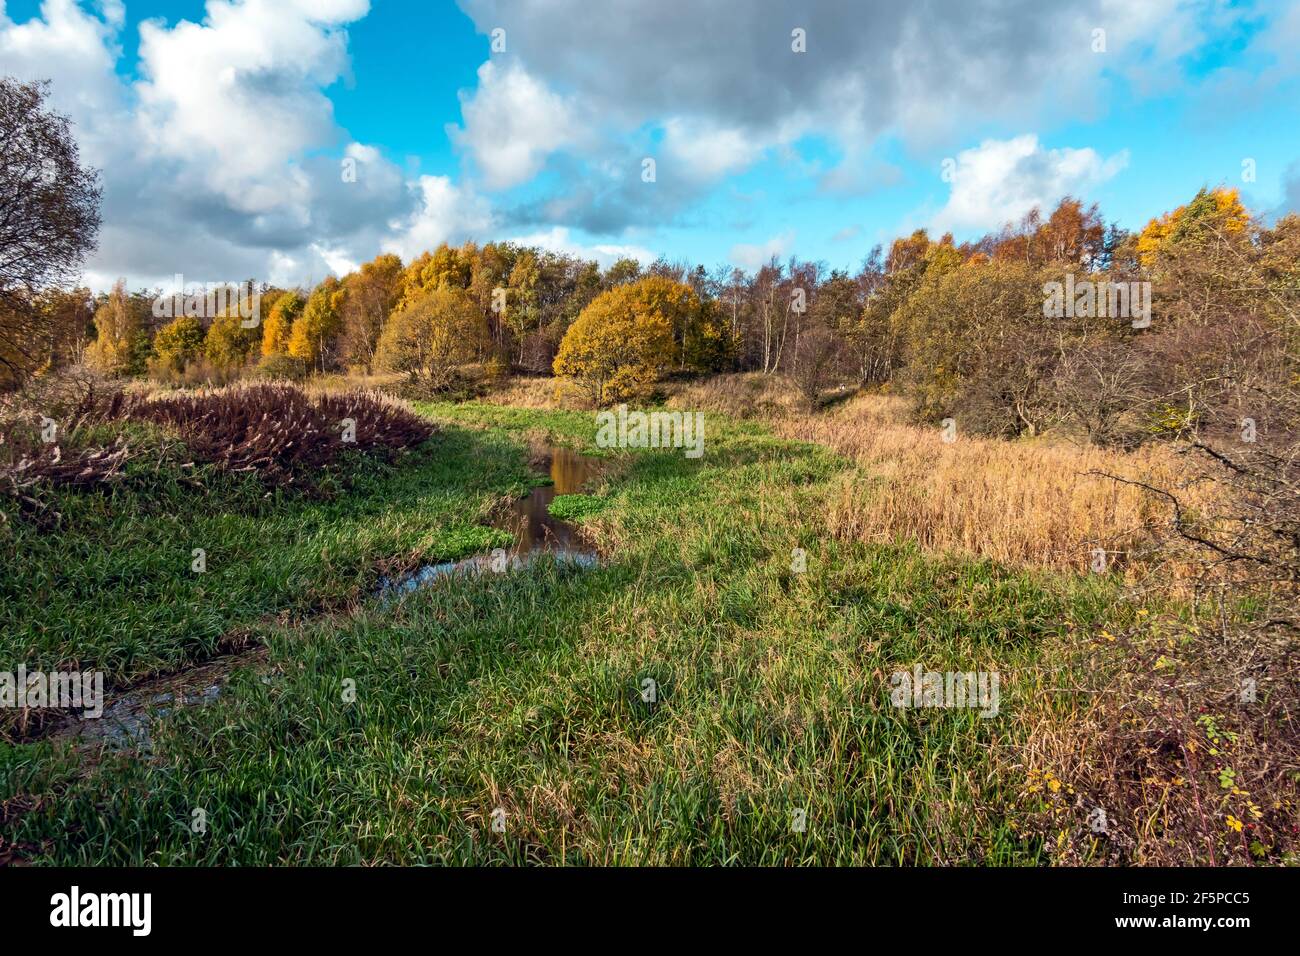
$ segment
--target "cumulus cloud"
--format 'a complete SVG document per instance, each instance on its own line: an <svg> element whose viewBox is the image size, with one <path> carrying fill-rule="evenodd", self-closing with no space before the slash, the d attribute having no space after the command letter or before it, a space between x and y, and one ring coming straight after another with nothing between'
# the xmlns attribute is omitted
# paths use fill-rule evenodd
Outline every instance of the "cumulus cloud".
<svg viewBox="0 0 1300 956"><path fill-rule="evenodd" d="M113 73L115 63L120 53L117 38L122 22L121 4L107 4L99 17L82 8L73 0L43 0L40 17L18 24L7 16L4 1L0 0L0 60L4 73L25 80L51 80L51 100L55 107L82 124L105 110L117 111L121 109L120 86Z"/></svg>
<svg viewBox="0 0 1300 956"><path fill-rule="evenodd" d="M445 242L453 243L485 235L494 224L487 202L471 192L459 188L446 176L424 175L418 182L419 206L409 218L391 223L397 235L384 243L385 251L394 252L408 260Z"/></svg>
<svg viewBox="0 0 1300 956"><path fill-rule="evenodd" d="M466 177L410 179L373 144L356 143L335 121L328 88L349 75L348 28L369 11L369 0L208 0L200 21L142 23L136 82L120 79L124 18L122 0L43 0L39 16L17 24L0 1L0 60L6 73L53 79L54 104L73 118L86 160L105 171L104 228L88 273L95 282L121 274L141 281L182 271L209 280L301 272L299 282L365 259L384 247L414 254L443 239L484 238L493 229L596 250L643 250L629 243L656 225L712 224L718 209L700 201L718 183L772 157L793 165L801 136L822 137L844 158L838 167L806 171L810 188L834 195L859 195L896 183L900 171L872 158L880 136L896 136L908 147L955 139L974 112L987 122L1016 122L1086 115L1104 106L1110 77L1123 76L1137 89L1157 91L1184 78L1182 62L1227 23L1258 16L1271 25L1249 40L1284 73L1300 19L1280 0L1260 0L1248 12L1213 0L1066 0L1046 7L1037 0L851 5L839 0L694 1L688 19L668 5L609 0L595 17L587 0L549 0L548 4L457 0L482 34L505 28L509 50L481 65L474 88L462 92L462 122L447 129L466 157ZM1063 191L1079 192L1114 173L1123 157L1103 159L1090 149L1045 150L1020 138L965 152L969 182L959 180L938 221L984 228ZM659 159L658 182L642 183L639 164L646 155ZM744 256L766 259L777 240L735 247ZM1091 52L1092 30L1107 30L1106 53ZM790 32L806 30L807 52L792 51ZM545 188L497 195L531 182L545 171ZM355 182L339 176L342 158L356 161Z"/></svg>
<svg viewBox="0 0 1300 956"><path fill-rule="evenodd" d="M801 130L816 129L836 135L847 145L887 129L918 137L960 126L973 109L986 118L1018 117L1049 102L1054 109L1072 109L1099 97L1098 76L1140 63L1146 69L1169 68L1203 36L1218 7L1213 2L1072 0L1046 6L1034 0L1001 0L973 5L965 0L858 5L835 0L807 0L793 7L782 0L755 0L740 6L729 0L695 0L686 20L674 6L630 0L608 0L594 17L586 0L553 0L545 4L521 4L499 0L458 0L482 33L505 28L511 57L535 83L559 91L613 128L635 128L646 122L696 124L725 133L725 155L748 157L743 145L773 143ZM1107 54L1093 54L1091 43L1093 28L1108 29ZM793 51L791 31L805 30L806 52Z"/></svg>
<svg viewBox="0 0 1300 956"><path fill-rule="evenodd" d="M410 182L376 145L353 142L336 124L326 88L349 73L346 27L367 13L369 0L208 0L202 22L153 20L141 24L137 82L124 83L115 70L122 52L123 4L111 0L92 10L69 0L45 0L38 16L17 24L0 4L0 56L5 72L23 79L51 78L53 106L71 116L85 161L103 171L103 222L98 250L87 263L86 280L98 289L125 275L134 284L166 285L180 272L193 281L235 281L251 277L282 283L306 283L345 269L395 243L410 253L419 239L462 234L487 222L481 206L449 183Z"/></svg>
<svg viewBox="0 0 1300 956"><path fill-rule="evenodd" d="M573 238L569 228L558 226L549 230L511 237L510 241L527 246L535 246L555 252L568 254L586 260L593 260L606 267L621 259L635 259L644 265L655 261L657 255L644 247L632 244L581 243Z"/></svg>
<svg viewBox="0 0 1300 956"><path fill-rule="evenodd" d="M1189 55L1247 20L1292 23L1281 0L1261 0L1250 9L1213 0L1068 0L1046 5L1036 0L932 0L926 3L845 4L840 0L753 0L740 6L729 0L695 0L686 19L674 5L608 0L594 17L587 0L551 0L544 4L521 4L508 0L457 0L482 34L506 30L509 68L528 78L526 103L562 96L565 114L600 142L567 160L555 155L572 149L561 135L545 143L524 134L498 182L523 183L550 151L547 167L559 184L550 196L532 197L507 217L543 226L562 224L609 232L670 222L679 226L717 181L773 157L789 162L788 145L807 135L829 139L846 158L837 168L818 171L815 186L822 194L860 196L899 182L900 171L871 157L874 143L895 136L913 153L957 142L974 114L985 123L1036 129L1104 114L1116 81L1151 96L1186 84ZM624 169L638 157L630 147L647 131L659 139L662 189L652 194L633 190ZM473 149L489 169L504 144L489 142ZM805 31L806 52L793 51L791 31ZM1104 49L1097 48L1097 31L1104 32Z"/></svg>
<svg viewBox="0 0 1300 956"><path fill-rule="evenodd" d="M766 146L738 128L717 127L699 120L674 117L664 122L664 147L676 170L688 178L704 181L716 180L727 174L742 170L754 162Z"/></svg>
<svg viewBox="0 0 1300 956"><path fill-rule="evenodd" d="M1127 151L1104 159L1092 148L1044 149L1032 133L1006 140L985 140L977 147L960 152L956 157L953 181L947 203L933 219L931 225L936 230L989 230L1021 217L1035 207L1048 209L1065 195L1085 195L1089 189L1110 178L1127 164Z"/></svg>
<svg viewBox="0 0 1300 956"><path fill-rule="evenodd" d="M368 12L368 0L332 0L318 4L299 0L247 0L241 3L212 0L203 24L182 21L173 26L147 21L140 25L140 71L144 78L134 86L139 101L134 118L154 154L173 160L184 174L242 210L255 213L284 206L286 199L302 202L311 190L295 161L306 147L329 142L335 135L331 101L321 92L347 70L346 35L339 28Z"/></svg>
<svg viewBox="0 0 1300 956"><path fill-rule="evenodd" d="M488 189L504 189L529 180L540 170L548 154L562 146L573 144L578 137L572 107L516 64L501 68L489 60L478 69L479 85L473 93L461 97L464 127L450 126L448 131L454 140L469 151L478 165Z"/></svg>

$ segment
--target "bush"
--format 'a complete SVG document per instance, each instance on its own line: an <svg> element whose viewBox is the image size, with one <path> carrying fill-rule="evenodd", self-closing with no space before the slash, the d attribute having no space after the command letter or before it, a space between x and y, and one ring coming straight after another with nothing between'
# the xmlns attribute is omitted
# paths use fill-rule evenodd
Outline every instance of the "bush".
<svg viewBox="0 0 1300 956"><path fill-rule="evenodd" d="M259 384L202 392L173 395L137 402L127 412L129 419L175 427L194 459L235 472L255 472L269 485L289 485L308 477L311 471L331 465L347 450L386 454L420 444L434 433L431 424L398 404L369 393L311 396L289 384Z"/></svg>
<svg viewBox="0 0 1300 956"><path fill-rule="evenodd" d="M197 318L184 316L172 320L157 331L153 344L154 357L150 360L150 372L156 376L164 378L181 373L187 365L199 357L204 347L204 328Z"/></svg>
<svg viewBox="0 0 1300 956"><path fill-rule="evenodd" d="M353 450L385 458L426 441L434 431L427 421L395 402L371 392L310 396L291 384L258 384L148 398L128 394L90 375L49 384L38 394L10 398L0 409L0 492L18 500L19 509L42 521L59 517L39 494L41 487L92 487L123 478L125 464L146 451L131 423L148 423L174 431L184 443L188 459L238 473L254 472L268 486L314 487L316 471L334 465L344 452ZM41 415L58 422L57 441L42 441Z"/></svg>
<svg viewBox="0 0 1300 956"><path fill-rule="evenodd" d="M441 287L422 293L391 317L381 333L376 354L377 363L382 369L406 374L410 384L430 392L436 392L452 386L456 367L477 357L487 340L487 331L481 314L470 297L460 289Z"/></svg>
<svg viewBox="0 0 1300 956"><path fill-rule="evenodd" d="M254 371L254 377L266 380L301 382L308 376L308 368L303 361L285 354L267 354L259 361Z"/></svg>

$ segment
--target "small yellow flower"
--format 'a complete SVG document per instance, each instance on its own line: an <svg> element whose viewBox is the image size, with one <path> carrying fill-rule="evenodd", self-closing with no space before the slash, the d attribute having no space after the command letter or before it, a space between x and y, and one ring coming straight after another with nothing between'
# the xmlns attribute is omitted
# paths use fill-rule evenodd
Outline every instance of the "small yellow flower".
<svg viewBox="0 0 1300 956"><path fill-rule="evenodd" d="M1061 789L1061 785L1060 781L1053 778L1048 781L1048 786L1053 792L1057 792Z"/></svg>

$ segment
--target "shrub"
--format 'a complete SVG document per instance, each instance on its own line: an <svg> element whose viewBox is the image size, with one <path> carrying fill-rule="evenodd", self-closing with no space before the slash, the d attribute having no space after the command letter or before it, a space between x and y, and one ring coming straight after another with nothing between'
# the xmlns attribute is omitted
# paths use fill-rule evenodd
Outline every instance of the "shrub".
<svg viewBox="0 0 1300 956"><path fill-rule="evenodd" d="M286 354L270 354L264 356L258 363L254 373L257 378L276 381L301 381L307 377L308 368L302 361Z"/></svg>
<svg viewBox="0 0 1300 956"><path fill-rule="evenodd" d="M310 477L310 471L333 464L347 450L385 454L420 444L432 435L432 425L398 404L369 393L309 396L295 386L283 384L255 384L201 392L172 395L136 402L126 412L131 419L175 427L194 458L234 472L256 472L267 485L289 485ZM345 436L346 421L355 429Z"/></svg>
<svg viewBox="0 0 1300 956"><path fill-rule="evenodd" d="M385 458L426 441L434 431L429 423L400 404L370 392L311 396L289 384L256 384L146 398L128 394L94 376L80 376L46 384L39 394L12 396L0 408L0 493L16 499L20 510L42 521L58 517L39 495L40 486L91 487L122 478L125 464L145 451L139 442L128 441L132 423L147 423L173 430L183 442L189 459L233 472L254 472L267 486L313 487L316 471L334 465L345 451L353 450ZM55 443L41 440L41 413L60 423Z"/></svg>
<svg viewBox="0 0 1300 956"><path fill-rule="evenodd" d="M406 374L411 384L430 391L439 391L452 385L456 366L474 359L487 342L487 331L483 318L471 298L461 289L442 287L421 293L392 316L382 332L377 349L377 362L382 369Z"/></svg>

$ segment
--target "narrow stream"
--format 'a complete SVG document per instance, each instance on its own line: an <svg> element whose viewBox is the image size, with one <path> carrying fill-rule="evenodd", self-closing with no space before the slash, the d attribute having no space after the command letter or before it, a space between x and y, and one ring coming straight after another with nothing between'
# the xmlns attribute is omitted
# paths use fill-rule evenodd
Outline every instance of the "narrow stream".
<svg viewBox="0 0 1300 956"><path fill-rule="evenodd" d="M550 474L551 483L534 487L528 495L512 502L508 510L493 521L493 526L511 533L515 544L506 552L504 564L500 555L480 554L459 560L426 565L402 579L379 581L380 597L404 594L452 574L520 569L542 554L552 555L555 560L589 568L598 564L598 553L583 541L575 525L552 516L548 508L557 495L576 493L599 474L599 460L560 446L534 448L533 461ZM168 678L159 679L117 695L98 720L69 715L40 736L81 738L84 743L102 743L117 747L132 747L148 753L152 746L150 723L174 708L206 703L218 697L226 680L236 667L260 664L265 658L264 647L247 653L223 658Z"/></svg>
<svg viewBox="0 0 1300 956"><path fill-rule="evenodd" d="M533 460L550 475L551 483L534 487L529 494L512 502L508 511L493 520L492 526L509 532L514 538L513 546L505 550L504 563L500 554L478 554L467 558L424 565L413 573L398 580L381 579L379 592L383 595L408 593L449 575L512 570L527 566L540 554L552 555L556 561L574 564L584 568L594 567L598 562L598 553L583 541L576 525L550 515L549 506L558 495L577 493L600 472L598 459L561 446L545 446L534 450Z"/></svg>
<svg viewBox="0 0 1300 956"><path fill-rule="evenodd" d="M549 515L549 506L556 496L581 492L583 486L597 474L597 460L568 448L547 447L542 466L548 468L552 484L534 487L530 494L512 503L511 512L493 525L510 532L516 543L510 554L522 558L544 552L582 562L595 561L596 553L582 543L576 526Z"/></svg>

